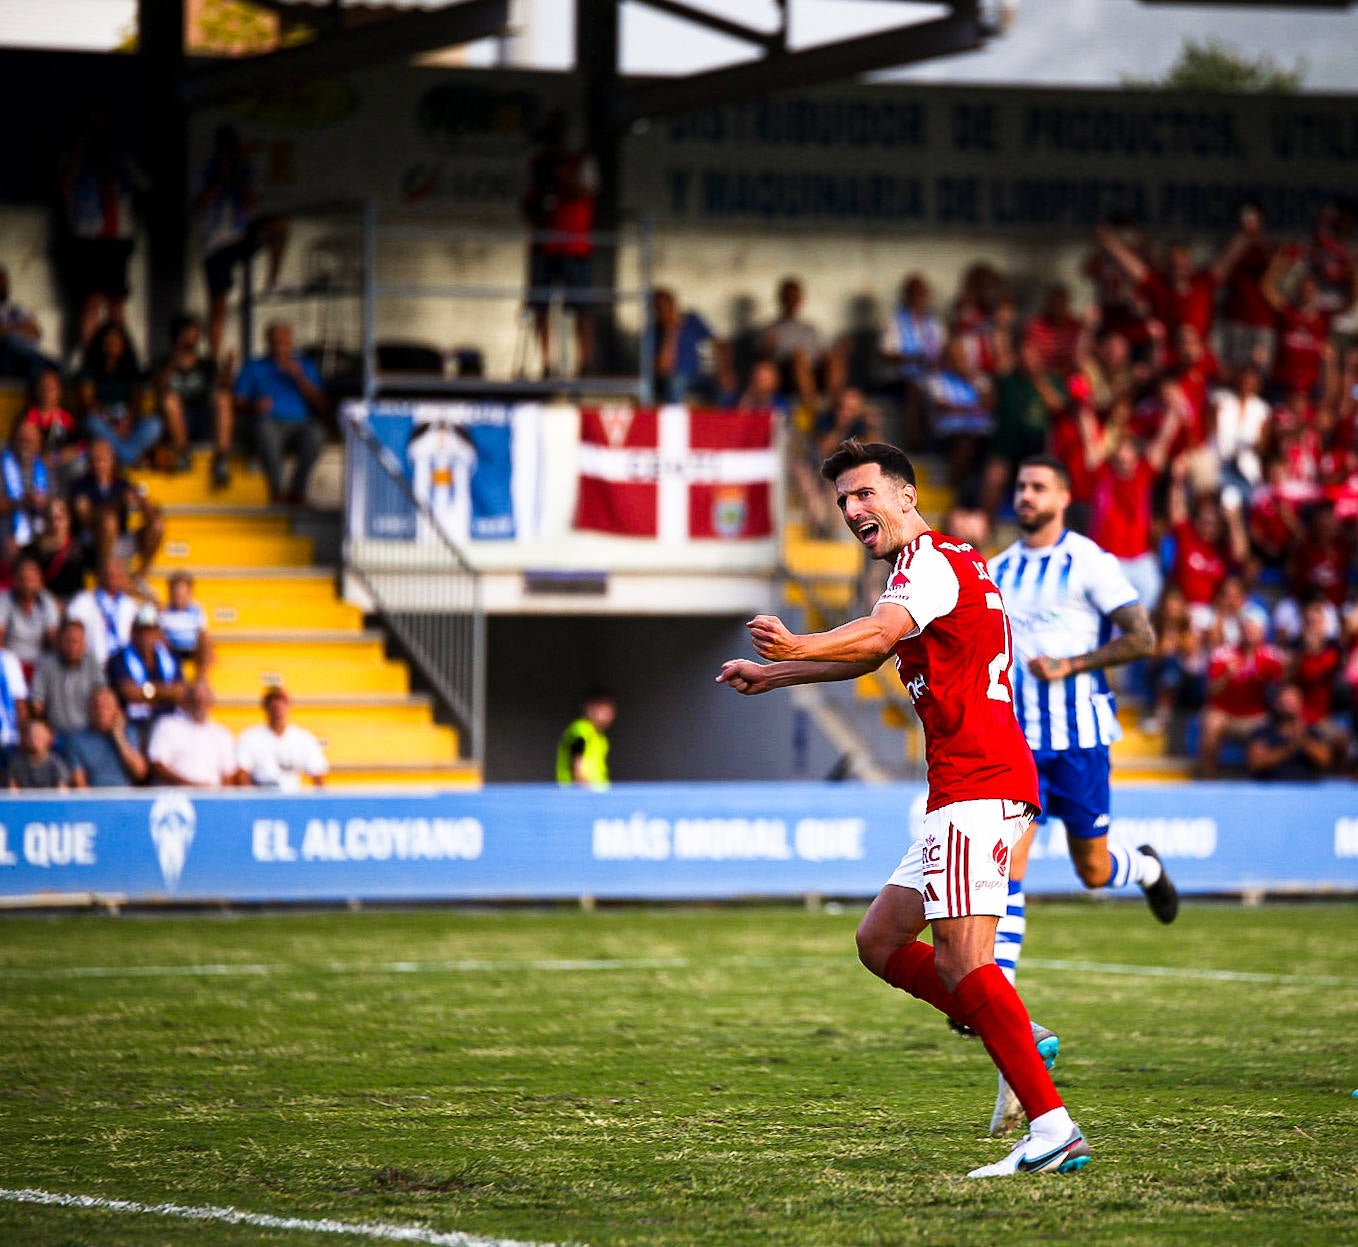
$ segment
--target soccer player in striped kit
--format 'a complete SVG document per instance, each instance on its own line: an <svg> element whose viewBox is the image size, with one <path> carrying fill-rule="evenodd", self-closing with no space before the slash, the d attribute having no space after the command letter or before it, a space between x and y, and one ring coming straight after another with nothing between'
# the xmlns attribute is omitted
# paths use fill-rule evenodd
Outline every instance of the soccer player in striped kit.
<svg viewBox="0 0 1358 1247"><path fill-rule="evenodd" d="M1167 924L1177 916L1178 894L1152 846L1133 848L1110 842L1110 746L1121 735L1105 670L1151 654L1155 639L1148 613L1115 557L1064 525L1070 484L1066 466L1053 456L1034 456L1020 464L1015 485L1015 512L1022 537L989 561L990 573L1003 596L1014 636L1014 709L1038 767L1044 814L1064 821L1071 861L1085 888L1141 886L1155 918ZM1008 909L997 926L995 960L1013 981L1025 928L1023 882L1033 831L1031 826L1015 847L1010 865ZM1003 1135L1017 1125L1023 1111L1002 1077L990 1133Z"/></svg>

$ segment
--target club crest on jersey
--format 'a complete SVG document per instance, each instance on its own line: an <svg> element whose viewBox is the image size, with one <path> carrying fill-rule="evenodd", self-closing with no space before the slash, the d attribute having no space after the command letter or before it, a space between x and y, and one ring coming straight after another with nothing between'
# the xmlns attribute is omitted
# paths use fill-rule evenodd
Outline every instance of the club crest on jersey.
<svg viewBox="0 0 1358 1247"><path fill-rule="evenodd" d="M746 497L744 489L738 486L729 486L715 490L712 506L712 527L721 537L734 538L743 535L747 529L748 513Z"/></svg>
<svg viewBox="0 0 1358 1247"><path fill-rule="evenodd" d="M1009 850L1002 840L997 840L992 852L992 856L1001 874L1004 874L1007 869L1009 857Z"/></svg>

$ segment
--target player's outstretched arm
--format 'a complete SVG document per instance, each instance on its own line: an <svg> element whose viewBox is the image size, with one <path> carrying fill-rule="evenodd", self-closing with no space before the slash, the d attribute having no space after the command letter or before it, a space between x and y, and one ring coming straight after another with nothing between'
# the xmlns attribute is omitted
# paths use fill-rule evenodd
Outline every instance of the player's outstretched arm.
<svg viewBox="0 0 1358 1247"><path fill-rule="evenodd" d="M881 664L874 662L853 663L835 662L791 661L766 664L744 659L726 660L715 681L726 684L743 695L752 696L778 688L811 683L837 681L852 679L875 670Z"/></svg>
<svg viewBox="0 0 1358 1247"><path fill-rule="evenodd" d="M908 610L894 603L880 603L871 614L848 622L826 632L794 635L777 616L759 615L747 623L755 651L763 658L777 662L803 660L843 663L870 663L868 670L875 669L890 655L899 641L916 630L915 623Z"/></svg>

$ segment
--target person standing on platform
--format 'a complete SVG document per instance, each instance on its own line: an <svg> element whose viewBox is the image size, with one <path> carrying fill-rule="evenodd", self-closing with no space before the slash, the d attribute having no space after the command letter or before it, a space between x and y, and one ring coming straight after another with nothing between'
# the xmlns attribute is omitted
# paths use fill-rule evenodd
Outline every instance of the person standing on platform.
<svg viewBox="0 0 1358 1247"><path fill-rule="evenodd" d="M610 744L607 734L616 717L617 703L612 693L605 689L597 687L588 691L582 700L580 716L569 724L559 739L556 766L556 778L559 785L606 788L610 781L608 762Z"/></svg>

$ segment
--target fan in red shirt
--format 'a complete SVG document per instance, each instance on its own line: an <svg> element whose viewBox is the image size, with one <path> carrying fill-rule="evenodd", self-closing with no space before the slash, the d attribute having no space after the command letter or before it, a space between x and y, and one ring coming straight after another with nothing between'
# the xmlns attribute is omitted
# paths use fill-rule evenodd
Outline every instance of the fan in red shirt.
<svg viewBox="0 0 1358 1247"><path fill-rule="evenodd" d="M1170 493L1170 516L1176 549L1170 579L1185 595L1195 627L1205 628L1210 621L1212 603L1220 585L1232 568L1243 566L1249 555L1248 538L1240 508L1224 508L1212 494L1199 494L1193 501L1190 515L1186 494L1187 463L1180 459L1174 466L1175 481Z"/></svg>
<svg viewBox="0 0 1358 1247"><path fill-rule="evenodd" d="M1290 589L1300 600L1318 594L1339 608L1347 598L1351 558L1350 541L1344 532L1331 503L1325 501L1313 508L1299 541L1295 544L1288 566Z"/></svg>
<svg viewBox="0 0 1358 1247"><path fill-rule="evenodd" d="M1301 530L1300 505L1288 483L1285 463L1277 458L1267 461L1265 482L1251 493L1248 528L1252 550L1269 566L1281 568Z"/></svg>
<svg viewBox="0 0 1358 1247"><path fill-rule="evenodd" d="M1234 261L1224 281L1223 330L1223 355L1229 367L1236 368L1252 362L1267 371L1271 368L1276 341L1275 311L1264 293L1263 281L1277 248L1265 237L1262 211L1258 204L1248 203L1241 207L1239 242L1233 245Z"/></svg>
<svg viewBox="0 0 1358 1247"><path fill-rule="evenodd" d="M1301 689L1304 721L1312 725L1325 723L1333 713L1337 683L1344 664L1343 654L1336 637L1331 634L1331 615L1324 598L1312 598L1303 606L1301 634L1289 666L1289 678Z"/></svg>
<svg viewBox="0 0 1358 1247"><path fill-rule="evenodd" d="M1115 404L1107 424L1102 430L1092 418L1080 424L1087 467L1093 479L1088 536L1118 559L1143 604L1152 610L1160 597L1163 579L1155 543L1154 488L1168 461L1169 449L1179 432L1178 415L1172 408L1154 441L1148 446L1127 431L1131 405L1123 399Z"/></svg>
<svg viewBox="0 0 1358 1247"><path fill-rule="evenodd" d="M1266 618L1262 609L1252 605L1241 614L1239 644L1218 646L1210 655L1207 673L1207 702L1202 715L1199 749L1199 772L1203 778L1214 778L1218 775L1221 747L1226 740L1245 740L1267 721L1269 688L1285 674L1285 659L1283 653L1265 642Z"/></svg>
<svg viewBox="0 0 1358 1247"><path fill-rule="evenodd" d="M61 406L62 384L60 373L55 369L46 369L38 374L33 386L33 403L23 415L23 422L38 427L42 440L42 453L52 464L69 462L78 456L81 448L77 440L78 426L74 417Z"/></svg>
<svg viewBox="0 0 1358 1247"><path fill-rule="evenodd" d="M1194 269L1188 246L1179 242L1172 243L1166 248L1162 265L1154 269L1111 229L1101 226L1097 233L1100 244L1138 286L1154 317L1162 322L1171 336L1184 324L1191 325L1205 341L1213 326L1215 296L1218 285L1234 264L1241 246L1235 240L1211 266Z"/></svg>
<svg viewBox="0 0 1358 1247"><path fill-rule="evenodd" d="M1308 273L1299 279L1295 301L1288 300L1281 291L1280 284L1288 263L1285 255L1280 254L1271 265L1262 287L1277 317L1279 335L1273 373L1274 385L1279 392L1301 391L1311 397L1317 396L1323 376L1332 314L1321 306L1319 283Z"/></svg>
<svg viewBox="0 0 1358 1247"><path fill-rule="evenodd" d="M1075 370L1077 359L1077 350L1084 328L1084 322L1071 313L1071 298L1069 288L1058 282L1048 288L1040 313L1029 321L1024 337L1024 343L1033 345L1039 353L1045 368L1064 376Z"/></svg>

